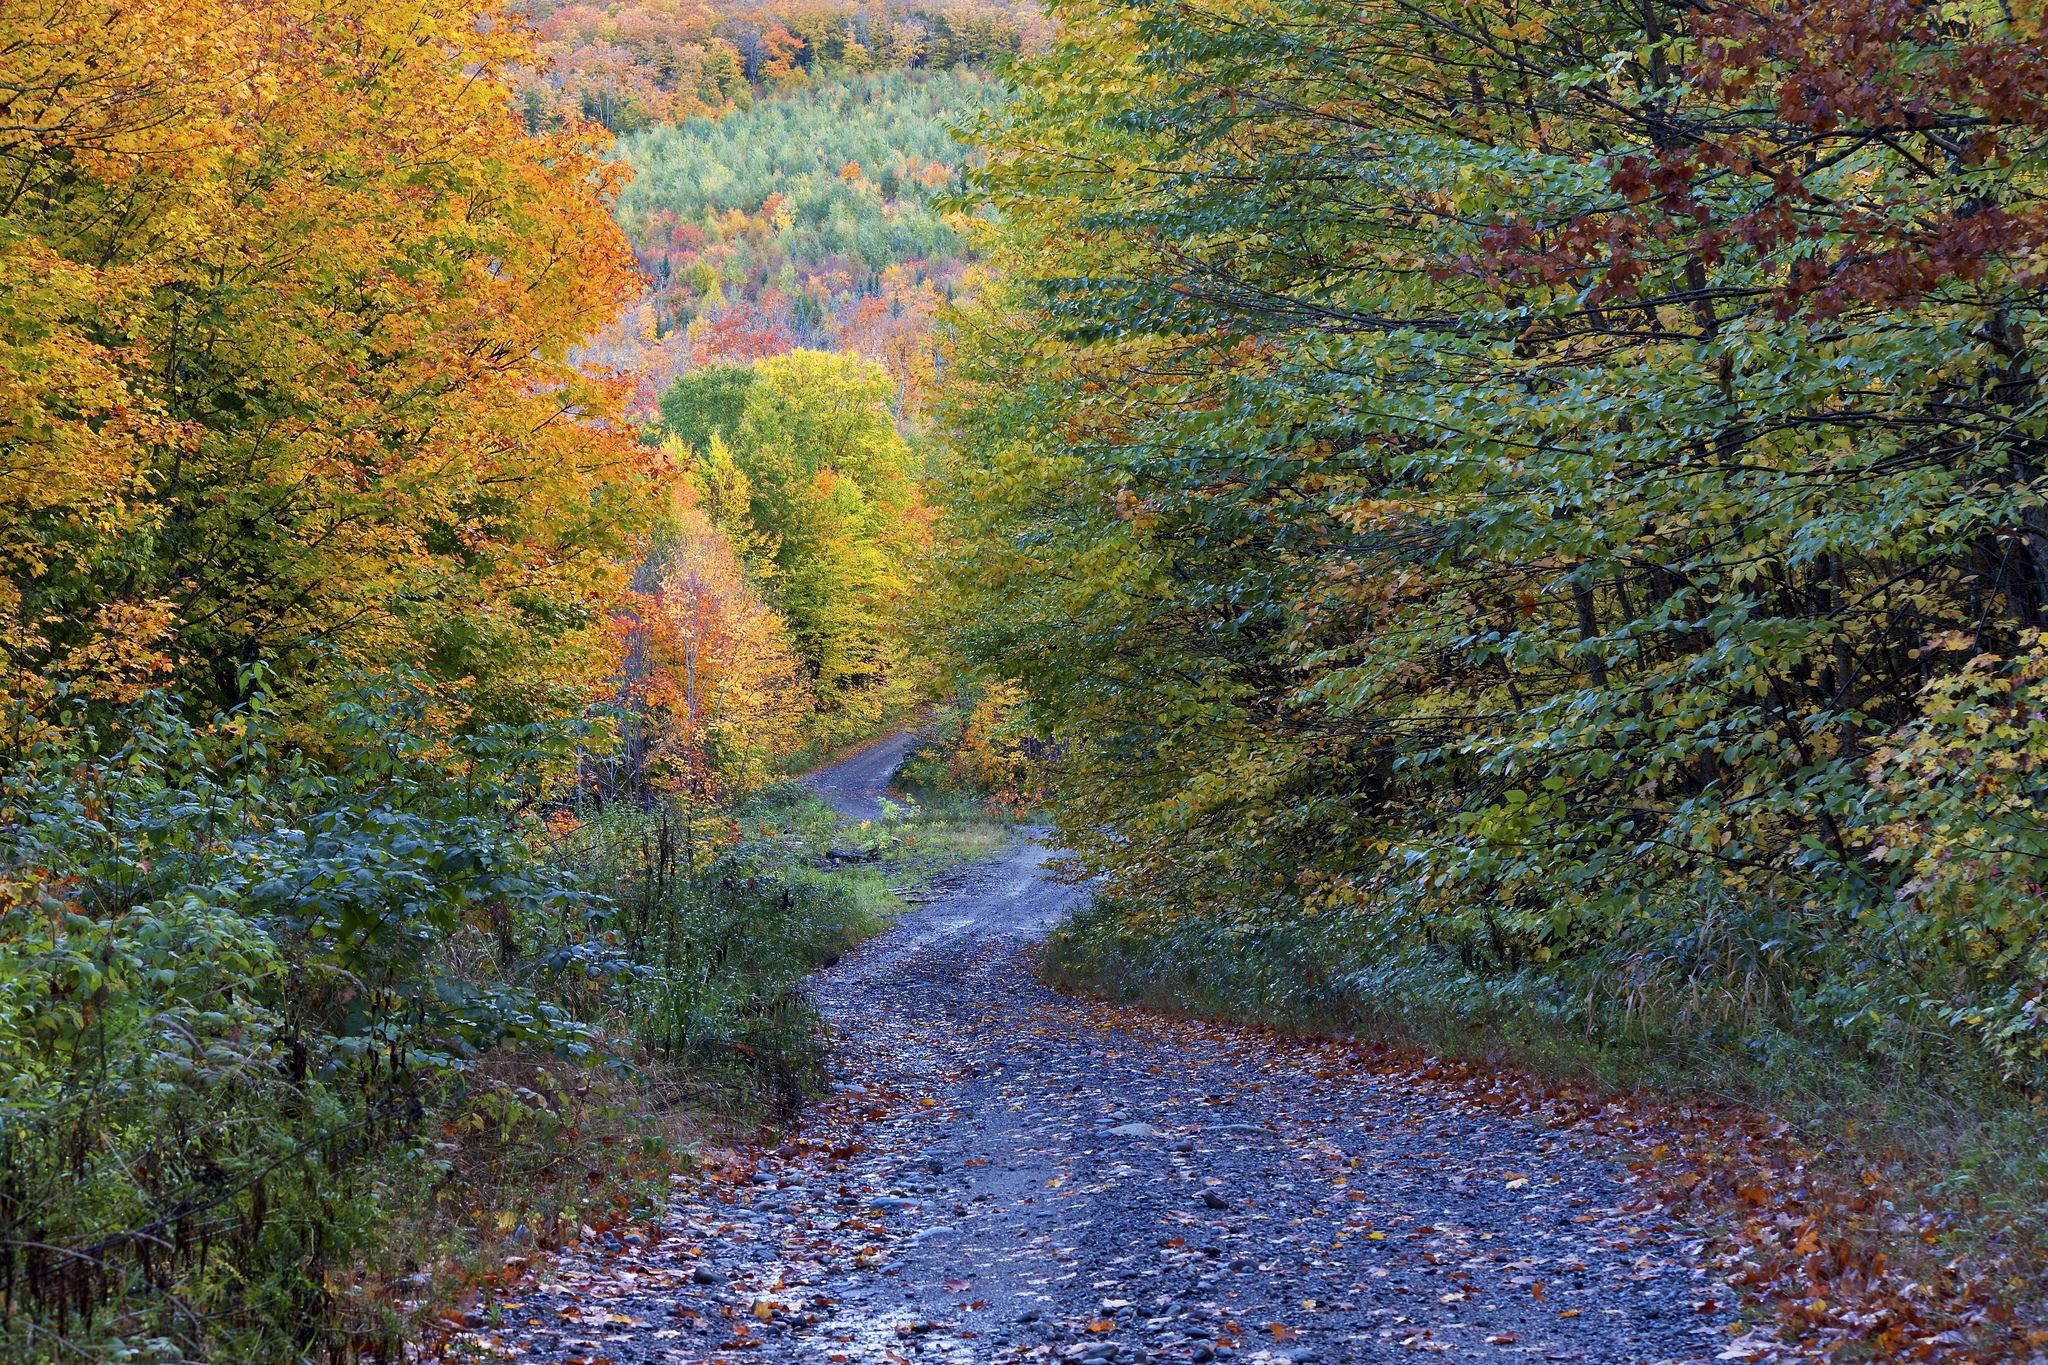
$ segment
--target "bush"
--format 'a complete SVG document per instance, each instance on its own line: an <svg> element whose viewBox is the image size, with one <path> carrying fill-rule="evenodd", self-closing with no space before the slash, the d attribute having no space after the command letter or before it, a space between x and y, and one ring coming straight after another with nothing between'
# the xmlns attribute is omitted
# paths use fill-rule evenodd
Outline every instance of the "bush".
<svg viewBox="0 0 2048 1365"><path fill-rule="evenodd" d="M196 726L158 697L99 726L19 720L14 755L0 776L7 837L0 875L0 1270L12 1308L5 1335L13 1355L254 1358L385 1341L395 1327L387 1313L337 1299L333 1286L379 1225L375 1187L394 1167L422 1160L421 1125L480 1056L505 1045L578 1055L593 1041L560 985L602 978L616 956L572 936L536 953L534 925L561 921L577 890L531 852L526 777L557 756L549 735L499 728L473 736L438 736L426 722L426 695L405 683L358 681L331 711L327 762L288 744L264 697Z"/></svg>
<svg viewBox="0 0 2048 1365"><path fill-rule="evenodd" d="M816 1010L801 985L805 976L882 927L892 903L878 877L826 871L813 865L830 845L835 822L828 808L795 782L773 786L730 813L694 811L664 802L647 809L611 807L570 831L558 855L587 881L610 891L602 916L604 937L621 944L637 966L630 989L621 999L623 1032L649 1053L681 1068L700 1097L724 1110L751 1113L764 1102L776 1113L794 1109L818 1077L821 1048Z"/></svg>
<svg viewBox="0 0 2048 1365"><path fill-rule="evenodd" d="M732 812L614 806L579 819L558 804L584 726L445 730L427 691L408 678L354 678L315 739L287 731L252 672L253 701L200 725L161 695L115 715L18 718L0 801L0 1288L9 1307L0 1338L7 1359L274 1360L388 1355L517 1232L544 1245L610 1219L676 1168L674 1107L688 1097L748 1116L793 1105L817 1073L816 1020L801 977L880 925L890 903L881 879L829 875L812 865L831 839L831 812L792 783Z"/></svg>

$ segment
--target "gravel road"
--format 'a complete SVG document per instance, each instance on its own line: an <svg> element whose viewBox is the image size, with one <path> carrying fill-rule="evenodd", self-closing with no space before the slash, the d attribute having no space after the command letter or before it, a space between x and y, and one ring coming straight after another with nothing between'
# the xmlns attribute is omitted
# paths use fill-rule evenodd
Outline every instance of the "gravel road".
<svg viewBox="0 0 2048 1365"><path fill-rule="evenodd" d="M883 798L890 781L914 741L913 734L903 731L869 745L835 763L805 777L802 782L814 791L843 818L852 821L881 819L883 812Z"/></svg>
<svg viewBox="0 0 2048 1365"><path fill-rule="evenodd" d="M1080 894L1048 878L1044 847L1023 839L820 977L816 991L837 1035L836 1085L780 1147L751 1153L722 1179L685 1186L659 1236L602 1234L554 1267L472 1344L533 1362L1144 1362L1373 1362L1433 1354L1501 1360L1672 1361L1711 1359L1727 1337L1726 1291L1709 1278L1699 1234L1643 1214L1629 1173L1568 1134L1350 1065L1345 1047L1189 1024L1066 998L1035 982L1028 951ZM884 744L818 776L816 787L858 812L894 768Z"/></svg>

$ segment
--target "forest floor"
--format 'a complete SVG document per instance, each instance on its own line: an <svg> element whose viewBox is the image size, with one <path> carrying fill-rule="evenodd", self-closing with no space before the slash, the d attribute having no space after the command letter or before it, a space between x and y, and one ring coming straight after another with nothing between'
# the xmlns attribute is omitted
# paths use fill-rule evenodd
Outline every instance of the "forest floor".
<svg viewBox="0 0 2048 1365"><path fill-rule="evenodd" d="M1364 1362L1430 1353L1514 1360L1669 1361L1712 1359L1727 1347L1732 1314L1699 1232L1663 1216L1596 1126L1509 1113L1457 1089L1358 1063L1353 1047L1189 1023L1058 995L1033 978L1030 949L1081 893L1049 877L1047 849L1023 834L1000 856L971 869L816 980L835 1037L834 1086L776 1146L752 1150L685 1184L660 1227L596 1234L494 1310L467 1346L481 1355L549 1363L1126 1361ZM860 752L812 782L842 812L870 814L892 767L886 746Z"/></svg>

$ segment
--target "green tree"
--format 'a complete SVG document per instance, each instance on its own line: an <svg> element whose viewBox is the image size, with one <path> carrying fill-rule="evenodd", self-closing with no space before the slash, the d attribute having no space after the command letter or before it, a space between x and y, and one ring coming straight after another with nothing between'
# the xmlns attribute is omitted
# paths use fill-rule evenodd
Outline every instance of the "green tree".
<svg viewBox="0 0 2048 1365"><path fill-rule="evenodd" d="M696 369L678 379L659 399L660 424L664 432L692 449L702 450L714 436L733 437L737 432L745 409L747 397L757 378L753 369L747 365L717 364Z"/></svg>
<svg viewBox="0 0 2048 1365"><path fill-rule="evenodd" d="M1248 17L1183 6L1060 11L1064 36L996 122L984 188L1006 285L967 326L949 513L959 643L993 673L1022 679L1067 745L1062 826L1115 905L1142 917L1199 906L1338 915L1381 955L1469 981L1750 972L1877 1052L1919 1049L1928 1023L1961 1029L2002 1066L2034 1076L2048 1051L2037 851L2048 846L2025 719L2048 598L2048 492L2032 346L2044 320L2042 281L2018 265L2041 245L2045 103L2008 98L2005 73L2037 62L2032 18L1785 0L1756 11L1628 5L1282 4ZM1964 814L1953 779L1930 795L1931 753L1974 727L1972 788L2003 814Z"/></svg>
<svg viewBox="0 0 2048 1365"><path fill-rule="evenodd" d="M788 626L813 683L821 732L848 737L872 726L911 684L897 626L910 590L909 564L923 538L925 517L912 472L913 455L890 414L893 383L878 365L844 354L800 350L745 366L707 367L678 381L661 400L665 432L692 447L691 470L708 515L742 552Z"/></svg>

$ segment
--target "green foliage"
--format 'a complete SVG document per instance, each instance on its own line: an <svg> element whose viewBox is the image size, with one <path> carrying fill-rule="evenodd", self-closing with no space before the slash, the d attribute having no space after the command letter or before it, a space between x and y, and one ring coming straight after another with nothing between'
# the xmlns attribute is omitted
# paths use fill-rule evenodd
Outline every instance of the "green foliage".
<svg viewBox="0 0 2048 1365"><path fill-rule="evenodd" d="M503 1251L516 1225L544 1242L614 1216L613 1194L643 1178L649 1150L665 1175L681 1157L663 1144L679 1089L726 1113L788 1109L814 1075L819 1041L801 977L880 926L893 903L882 877L819 871L833 818L808 792L778 786L731 815L611 807L582 822L542 802L585 731L558 725L441 735L417 680L356 678L333 705L317 759L273 715L260 669L243 680L252 701L198 726L159 696L92 727L19 719L0 789L0 1269L11 1307L0 1341L7 1358L272 1361L392 1351L434 1294L395 1286L429 1257Z"/></svg>
<svg viewBox="0 0 2048 1365"><path fill-rule="evenodd" d="M1252 923L1307 916L1368 954L1535 1000L1555 981L1646 981L1676 999L1696 975L1792 1002L1787 1017L1892 1065L1938 1071L1960 1054L2030 1086L2048 1078L2036 711L2047 548L2034 341L2045 324L2041 280L2016 263L2039 249L2042 108L2000 96L2003 67L2035 60L2030 31L1993 13L1789 4L1757 12L1604 6L1339 5L1287 0L1244 21L1167 6L1061 11L1064 37L988 130L996 148L983 184L1008 285L965 322L959 458L948 494L954 641L993 675L1021 680L1064 749L1056 806L1065 837L1134 926L1220 906ZM1933 166L1881 130L1893 114L1962 149Z"/></svg>
<svg viewBox="0 0 2048 1365"><path fill-rule="evenodd" d="M937 194L958 190L958 175L971 153L953 131L995 101L1001 88L988 76L961 70L921 78L898 73L818 86L714 119L692 118L625 138L618 153L635 174L619 200L618 214L656 288L656 328L664 334L716 316L730 303L749 303L748 325L760 334L755 344L820 345L855 323L867 330L917 309L921 292L951 293L968 252L958 225L933 205ZM729 338L717 354L742 344Z"/></svg>
<svg viewBox="0 0 2048 1365"><path fill-rule="evenodd" d="M719 219L730 212L755 215L770 196L778 196L791 221L765 241L734 241L743 252L722 267L721 282L731 287L772 277L784 261L822 265L836 258L876 274L895 262L959 255L960 240L929 203L932 189L946 187L969 154L951 130L987 105L996 86L987 76L961 72L920 78L898 74L825 85L800 95L761 102L751 109L716 119L689 119L622 140L618 154L635 172L618 205L619 216L636 242L655 242L679 225L694 225L706 234L706 246L719 241ZM841 176L850 162L858 167L865 183ZM936 186L925 184L935 166L948 173Z"/></svg>
<svg viewBox="0 0 2048 1365"><path fill-rule="evenodd" d="M679 378L659 399L659 415L662 432L690 450L705 451L714 436L729 440L738 432L749 392L757 379L752 368L745 365L724 364L702 367ZM706 492L715 496L715 488Z"/></svg>
<svg viewBox="0 0 2048 1365"><path fill-rule="evenodd" d="M799 350L740 367L711 367L683 377L663 397L663 410L678 422L671 435L688 442L707 432L706 445L691 460L699 498L729 539L749 555L767 596L786 620L811 679L817 703L813 733L828 744L871 734L889 708L905 699L912 678L895 626L909 588L908 563L924 529L910 451L889 414L890 383L881 368L852 356Z"/></svg>
<svg viewBox="0 0 2048 1365"><path fill-rule="evenodd" d="M621 1003L631 1036L645 1051L681 1068L692 1086L722 1110L752 1113L764 1104L785 1117L813 1086L823 1057L819 1021L801 982L808 974L884 927L895 903L878 875L820 868L837 823L828 808L799 785L786 783L765 790L729 812L707 817L678 806L607 807L569 833L557 857L611 895L600 914L606 938L619 943L639 967Z"/></svg>
<svg viewBox="0 0 2048 1365"><path fill-rule="evenodd" d="M509 1045L576 1056L590 1046L575 1010L587 987L620 964L573 927L571 885L533 856L522 828L534 793L518 778L562 757L555 733L498 728L449 742L432 734L419 690L358 679L331 712L333 763L314 763L283 736L253 673L254 701L202 728L154 699L98 730L23 720L0 784L8 834L0 888L0 1180L11 1353L56 1356L61 1341L147 1357L280 1358L317 1347L377 1340L393 1327L363 1304L337 1302L334 1285L376 1233L375 1188L419 1158L420 1117L488 1050ZM571 930L550 943L537 927L567 922Z"/></svg>

